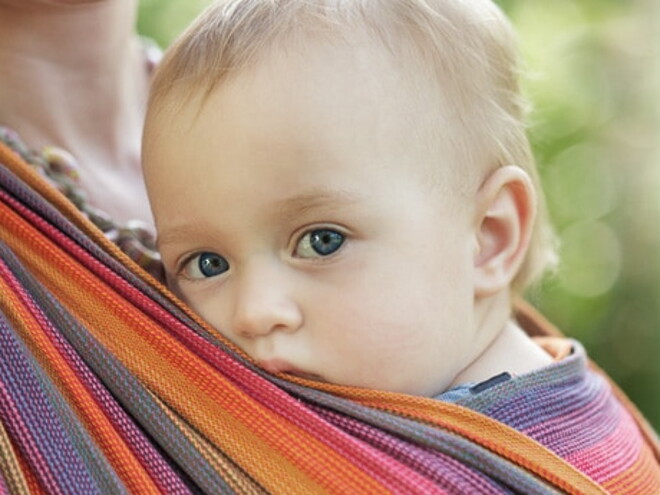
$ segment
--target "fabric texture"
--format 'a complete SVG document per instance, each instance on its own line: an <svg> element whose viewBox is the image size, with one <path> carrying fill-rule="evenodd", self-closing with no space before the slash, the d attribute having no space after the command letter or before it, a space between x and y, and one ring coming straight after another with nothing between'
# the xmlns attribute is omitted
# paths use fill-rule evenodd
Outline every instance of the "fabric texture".
<svg viewBox="0 0 660 495"><path fill-rule="evenodd" d="M598 482L610 493L657 493L660 489L653 474L658 468L650 449L644 448L643 440L632 417L614 396L612 389L604 378L589 368L585 350L579 342L569 339L545 337L538 342L556 359L554 363L538 370L508 379L491 380L469 386L462 386L444 393L438 399L454 402L498 420L524 433L550 449Z"/></svg>
<svg viewBox="0 0 660 495"><path fill-rule="evenodd" d="M0 142L0 493L288 493L521 493L651 493L660 491L657 448L652 431L630 404L629 434L646 438L625 452L598 452L623 458L621 473L636 473L646 481L635 485L633 474L605 487L589 477L577 457L565 460L521 428L540 428L535 424L518 424L516 401L504 401L488 411L423 398L311 382L296 378L268 374L214 330L204 324L158 282L129 259L61 195L10 149ZM505 383L478 394L489 394Z"/></svg>

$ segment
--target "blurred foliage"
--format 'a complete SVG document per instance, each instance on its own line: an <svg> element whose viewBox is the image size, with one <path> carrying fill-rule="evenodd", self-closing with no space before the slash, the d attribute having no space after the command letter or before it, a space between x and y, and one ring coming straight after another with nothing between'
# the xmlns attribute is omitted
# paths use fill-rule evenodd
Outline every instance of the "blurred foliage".
<svg viewBox="0 0 660 495"><path fill-rule="evenodd" d="M163 48L167 47L175 37L179 35L183 29L187 26L204 7L210 3L209 0L139 0L138 24L137 28L140 33L152 38Z"/></svg>
<svg viewBox="0 0 660 495"><path fill-rule="evenodd" d="M530 133L550 210L561 244L562 262L557 273L528 294L530 299L566 333L584 343L591 357L613 377L656 427L660 428L660 35L654 29L660 16L660 3L653 0L555 0L551 1L498 0L518 31L524 63L524 88L535 109L530 116ZM209 1L140 0L139 30L165 47Z"/></svg>

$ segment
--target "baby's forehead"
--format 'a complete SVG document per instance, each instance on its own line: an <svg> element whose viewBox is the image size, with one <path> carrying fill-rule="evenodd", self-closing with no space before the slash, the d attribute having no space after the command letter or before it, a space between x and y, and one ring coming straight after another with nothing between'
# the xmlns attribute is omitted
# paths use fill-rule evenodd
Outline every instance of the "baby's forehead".
<svg viewBox="0 0 660 495"><path fill-rule="evenodd" d="M268 134L268 120L256 116L257 110L284 110L290 119L300 118L299 126L319 125L318 119L311 123L313 114L321 114L333 125L340 128L350 121L385 131L396 127L398 132L390 134L401 146L428 155L420 162L434 175L461 170L461 176L470 168L465 162L480 162L478 141L471 142L468 131L469 110L463 108L461 95L456 94L456 84L444 73L424 50L423 44L397 33L380 33L367 30L333 26L332 30L307 28L296 33L274 39L268 47L262 47L249 59L224 72L214 79L182 79L156 106L172 106L162 120L168 125L183 118L182 106L192 122L202 112L212 112L222 115L247 116L253 129L261 127L263 134ZM243 106L243 112L226 112L227 107ZM319 133L331 133L334 129L318 128ZM459 157L455 152L460 149L463 154ZM433 160L433 166L426 165Z"/></svg>
<svg viewBox="0 0 660 495"><path fill-rule="evenodd" d="M338 42L321 39L306 39L304 43L273 48L250 65L228 75L207 94L204 87L186 88L173 98L175 108L180 95L188 101L182 110L169 114L192 124L203 114L212 114L218 122L233 119L232 125L245 127L247 132L259 133L266 141L276 125L280 134L284 128L314 130L320 139L331 136L344 143L358 138L343 131L348 128L363 128L360 135L373 141L373 146L380 146L380 136L386 136L411 152L439 154L448 158L448 145L457 140L457 128L451 120L451 112L441 85L421 64L400 58L364 35ZM169 125L173 122L166 116L163 120Z"/></svg>

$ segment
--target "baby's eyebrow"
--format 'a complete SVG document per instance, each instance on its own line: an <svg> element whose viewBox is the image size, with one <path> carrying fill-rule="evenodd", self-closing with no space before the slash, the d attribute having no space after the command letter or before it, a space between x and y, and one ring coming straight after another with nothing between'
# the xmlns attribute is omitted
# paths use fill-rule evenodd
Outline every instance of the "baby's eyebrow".
<svg viewBox="0 0 660 495"><path fill-rule="evenodd" d="M333 209L345 207L358 201L361 196L351 191L340 189L333 189L325 187L318 187L307 190L286 198L277 203L274 210L276 215L284 217L294 215L300 215L318 209Z"/></svg>
<svg viewBox="0 0 660 495"><path fill-rule="evenodd" d="M160 250L162 246L165 246L178 243L189 239L203 230L200 226L193 222L188 222L188 223L177 225L166 230L159 231L156 240L157 248Z"/></svg>

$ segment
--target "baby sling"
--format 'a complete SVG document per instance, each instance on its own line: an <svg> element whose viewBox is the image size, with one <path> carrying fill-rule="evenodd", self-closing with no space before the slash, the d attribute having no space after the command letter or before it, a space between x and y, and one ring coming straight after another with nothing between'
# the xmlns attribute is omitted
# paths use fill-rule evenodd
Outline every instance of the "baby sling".
<svg viewBox="0 0 660 495"><path fill-rule="evenodd" d="M601 494L605 489L533 439L493 419L460 406L429 399L308 382L301 379L270 375L257 367L243 353L210 328L162 286L129 260L65 199L4 144L0 143L0 494L149 493L439 493ZM643 419L621 394L654 452L658 463L657 439ZM540 318L523 305L520 311L532 332L547 332Z"/></svg>

